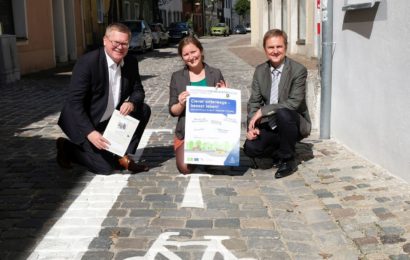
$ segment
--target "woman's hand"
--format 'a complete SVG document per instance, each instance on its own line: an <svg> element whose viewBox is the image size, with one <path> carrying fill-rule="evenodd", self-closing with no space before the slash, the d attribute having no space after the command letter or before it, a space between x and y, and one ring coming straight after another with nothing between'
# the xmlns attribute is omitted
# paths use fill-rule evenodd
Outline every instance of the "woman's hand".
<svg viewBox="0 0 410 260"><path fill-rule="evenodd" d="M216 85L215 87L218 88L227 88L228 87L227 83L223 80L220 80Z"/></svg>
<svg viewBox="0 0 410 260"><path fill-rule="evenodd" d="M178 101L180 105L184 106L186 105L187 97L189 96L189 92L187 91L185 91L181 93L178 97Z"/></svg>

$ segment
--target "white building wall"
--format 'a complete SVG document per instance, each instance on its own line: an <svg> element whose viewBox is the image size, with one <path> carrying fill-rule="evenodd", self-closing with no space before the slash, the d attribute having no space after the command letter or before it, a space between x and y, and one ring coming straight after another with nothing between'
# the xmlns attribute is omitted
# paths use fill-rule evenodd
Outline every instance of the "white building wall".
<svg viewBox="0 0 410 260"><path fill-rule="evenodd" d="M379 7L350 12L342 11L342 7L345 1L334 1L334 48L332 86L331 135L364 157L388 170L395 175L410 182L410 100L410 44L410 17L407 12L410 8L410 0L381 0Z"/></svg>
<svg viewBox="0 0 410 260"><path fill-rule="evenodd" d="M316 1L311 0L307 0L305 8L306 18L304 22L304 30L306 31L305 44L300 44L298 37L299 22L298 13L298 0L272 0L270 6L268 5L268 1L259 1L253 0L251 3L251 23L252 27L251 44L254 46L262 46L263 34L269 29L278 28L284 30L288 36L288 53L293 54L300 54L310 58L319 56L319 43L316 31L316 22L317 16Z"/></svg>

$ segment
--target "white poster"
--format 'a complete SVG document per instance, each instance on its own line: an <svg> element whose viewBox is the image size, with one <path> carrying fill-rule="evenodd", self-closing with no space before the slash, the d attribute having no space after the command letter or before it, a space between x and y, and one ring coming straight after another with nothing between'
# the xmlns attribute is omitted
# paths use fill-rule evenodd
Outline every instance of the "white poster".
<svg viewBox="0 0 410 260"><path fill-rule="evenodd" d="M241 119L241 94L240 90L225 88L187 86L187 89L190 94L187 100L186 111L185 140L184 149L185 149L184 158L184 163L191 164L230 166L239 166L240 151L239 147L240 141Z"/></svg>
<svg viewBox="0 0 410 260"><path fill-rule="evenodd" d="M107 139L111 143L107 150L111 152L120 156L124 156L125 153L129 145L133 135L140 121L130 116L122 116L118 110L114 110L109 122L104 132L103 137Z"/></svg>

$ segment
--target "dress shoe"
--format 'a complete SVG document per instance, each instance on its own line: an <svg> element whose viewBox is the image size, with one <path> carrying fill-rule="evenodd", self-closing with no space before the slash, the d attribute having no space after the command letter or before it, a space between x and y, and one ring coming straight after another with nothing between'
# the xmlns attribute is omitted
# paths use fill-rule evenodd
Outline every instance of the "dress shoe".
<svg viewBox="0 0 410 260"><path fill-rule="evenodd" d="M72 165L68 155L67 154L65 149L65 145L68 140L62 137L59 137L56 141L57 155L56 160L60 167L66 169L71 169L72 167Z"/></svg>
<svg viewBox="0 0 410 260"><path fill-rule="evenodd" d="M282 163L282 159L277 157L274 157L273 159L273 163L272 167L275 168L279 168L279 167Z"/></svg>
<svg viewBox="0 0 410 260"><path fill-rule="evenodd" d="M296 162L295 159L288 159L290 160L285 160L279 165L278 169L275 174L275 178L282 178L290 175L296 171L298 167Z"/></svg>
<svg viewBox="0 0 410 260"><path fill-rule="evenodd" d="M149 170L149 168L148 166L143 164L139 164L135 163L133 159L131 159L127 154L119 159L119 164L127 170L131 172L136 173L147 171Z"/></svg>

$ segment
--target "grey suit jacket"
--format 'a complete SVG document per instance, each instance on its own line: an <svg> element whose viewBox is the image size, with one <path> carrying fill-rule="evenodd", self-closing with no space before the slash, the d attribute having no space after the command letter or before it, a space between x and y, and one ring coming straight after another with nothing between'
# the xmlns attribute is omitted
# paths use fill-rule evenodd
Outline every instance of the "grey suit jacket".
<svg viewBox="0 0 410 260"><path fill-rule="evenodd" d="M179 102L178 99L179 94L186 90L186 86L188 86L191 84L190 81L188 68L186 66L181 70L177 71L172 74L170 85L169 113L173 116L177 116L171 113L171 107ZM205 67L205 74L207 86L215 86L219 82L224 79L220 70L215 68L211 67L204 63ZM179 140L184 139L185 131L185 110L180 116L179 114L177 125L175 130L175 134Z"/></svg>
<svg viewBox="0 0 410 260"><path fill-rule="evenodd" d="M311 122L305 98L305 93L307 73L307 69L301 64L287 57L286 56L278 88L279 88L278 103L276 104L269 104L271 88L271 80L270 62L268 61L257 66L254 73L251 89L251 95L248 104L248 122L257 111L261 107L262 117L261 123L267 122L270 120L275 120L275 114L277 109L284 108L297 111L300 117L300 122L299 129L301 136L306 137L310 134L311 128Z"/></svg>

